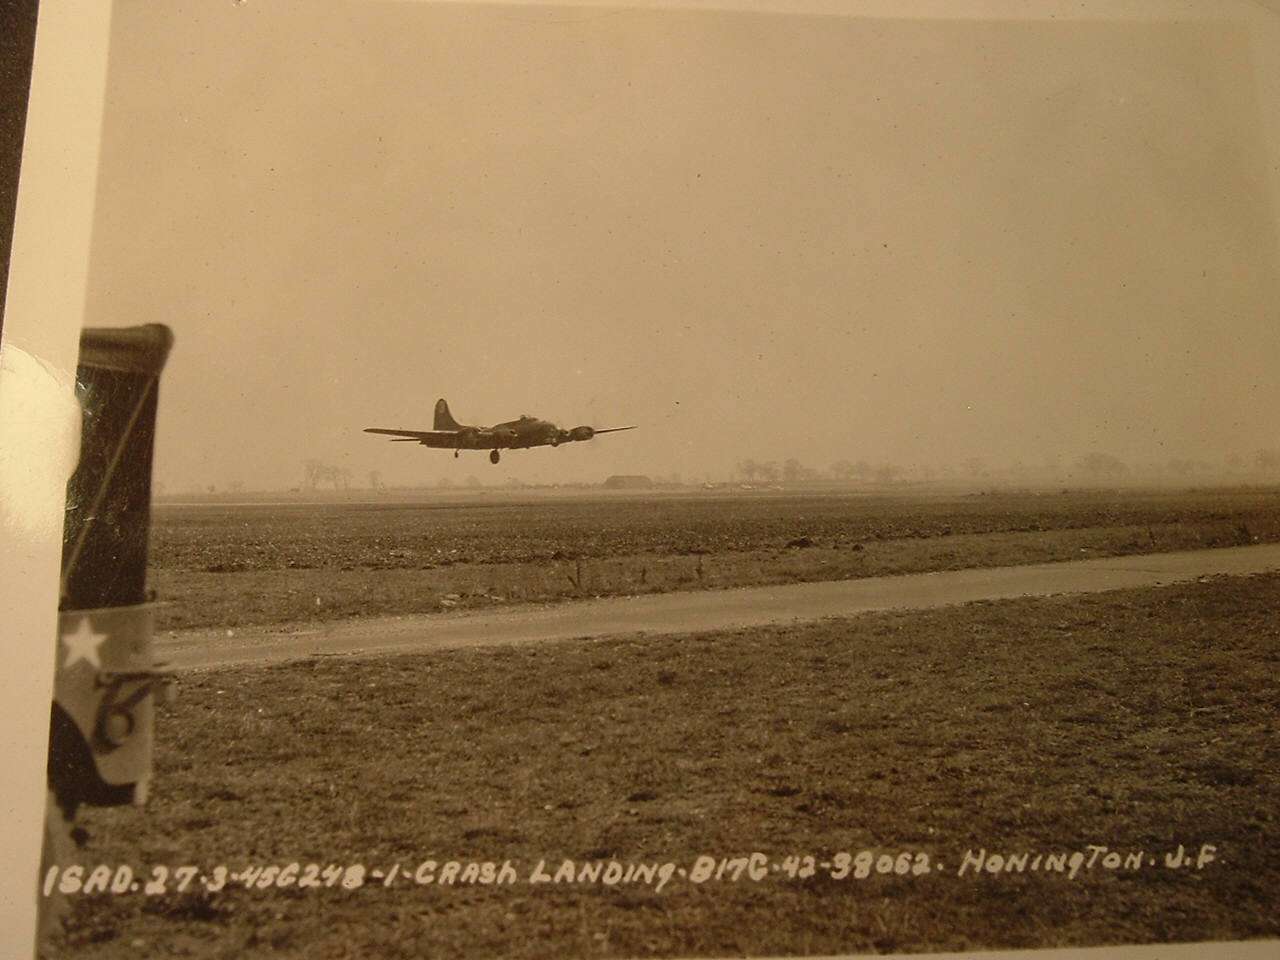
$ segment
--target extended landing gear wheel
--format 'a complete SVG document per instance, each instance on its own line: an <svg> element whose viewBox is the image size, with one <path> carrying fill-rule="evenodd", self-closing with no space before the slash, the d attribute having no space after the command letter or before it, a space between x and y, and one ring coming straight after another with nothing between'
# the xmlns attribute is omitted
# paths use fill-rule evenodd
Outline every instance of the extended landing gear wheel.
<svg viewBox="0 0 1280 960"><path fill-rule="evenodd" d="M500 457L499 451L495 449L496 450L492 450L489 456L490 462L495 465L499 463Z"/></svg>
<svg viewBox="0 0 1280 960"><path fill-rule="evenodd" d="M460 453L459 449L455 449L454 456L455 460L456 459L458 458Z"/></svg>

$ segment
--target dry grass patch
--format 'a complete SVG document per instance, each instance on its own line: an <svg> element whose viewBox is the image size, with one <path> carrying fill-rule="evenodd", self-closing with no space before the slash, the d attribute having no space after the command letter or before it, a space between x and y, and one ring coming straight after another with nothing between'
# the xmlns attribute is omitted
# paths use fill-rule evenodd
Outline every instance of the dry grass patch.
<svg viewBox="0 0 1280 960"><path fill-rule="evenodd" d="M1280 754L1274 726L1280 658L1280 575L1068 598L981 603L948 610L870 615L801 626L638 640L579 642L374 659L321 658L272 668L223 670L184 678L180 699L161 716L156 789L150 809L92 811L87 861L142 864L353 863L414 868L424 860L512 860L525 877L538 859L692 862L699 854L829 855L863 849L924 852L953 871L919 876L692 884L678 878L659 894L647 886L366 886L357 890L247 890L236 884L216 893L79 897L65 953L78 957L165 956L674 956L941 950L1278 936ZM1092 843L1158 856L1178 846L1216 845L1218 861L1198 870L1085 871L1074 880L1046 872L958 879L953 873L967 849L1073 851Z"/></svg>

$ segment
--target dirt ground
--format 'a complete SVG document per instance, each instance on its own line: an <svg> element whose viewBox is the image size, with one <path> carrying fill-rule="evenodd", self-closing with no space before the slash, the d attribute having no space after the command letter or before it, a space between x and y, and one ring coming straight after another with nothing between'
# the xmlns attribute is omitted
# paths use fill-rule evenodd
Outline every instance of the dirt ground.
<svg viewBox="0 0 1280 960"><path fill-rule="evenodd" d="M319 658L265 669L224 670L183 678L177 702L161 711L155 788L149 808L88 811L82 864L130 865L156 892L78 893L63 953L73 957L711 956L916 951L1277 937L1280 753L1276 732L1280 574L1080 597L1006 601L675 638L626 639L356 660ZM471 862L511 863L514 882L483 884ZM631 880L605 882L615 860ZM178 866L197 868L181 893ZM564 868L575 882L550 882Z"/></svg>
<svg viewBox="0 0 1280 960"><path fill-rule="evenodd" d="M500 604L831 580L1280 541L1280 490L1130 491L1028 493L871 495L848 493L582 495L530 498L494 491L411 502L162 505L155 510L149 583L161 600L159 630L249 626L491 607Z"/></svg>

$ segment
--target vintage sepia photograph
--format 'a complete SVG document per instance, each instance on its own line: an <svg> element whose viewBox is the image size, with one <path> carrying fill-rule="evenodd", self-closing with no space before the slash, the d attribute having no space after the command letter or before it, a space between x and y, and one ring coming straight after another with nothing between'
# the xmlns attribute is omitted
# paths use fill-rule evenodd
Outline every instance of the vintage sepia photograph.
<svg viewBox="0 0 1280 960"><path fill-rule="evenodd" d="M40 10L21 187L69 192L74 162L86 168L83 258L60 246L43 287L31 279L49 220L19 192L0 384L3 522L34 541L50 523L51 561L25 548L4 569L48 639L25 644L43 783L43 834L21 859L39 958L792 957L1096 948L1273 949L1280 934L1280 617L1280 6L1251 2L428 2L417 0L112 0L101 17L100 87L84 108L52 79L56 11ZM42 91L66 104L92 148L55 155L44 147ZM57 296L70 361L31 306Z"/></svg>

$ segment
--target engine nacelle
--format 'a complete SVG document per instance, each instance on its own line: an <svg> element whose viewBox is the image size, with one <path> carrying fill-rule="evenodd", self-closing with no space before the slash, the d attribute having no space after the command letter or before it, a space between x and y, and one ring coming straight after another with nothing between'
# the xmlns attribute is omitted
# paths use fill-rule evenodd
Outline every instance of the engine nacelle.
<svg viewBox="0 0 1280 960"><path fill-rule="evenodd" d="M584 441L592 439L595 434L594 428L588 426L578 426L569 431L569 439L576 441Z"/></svg>

